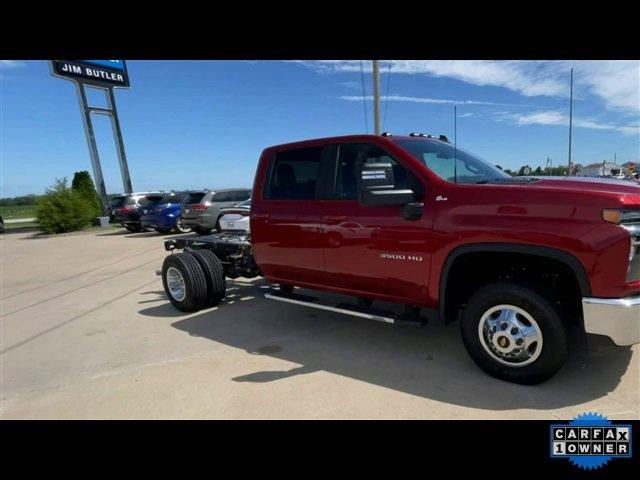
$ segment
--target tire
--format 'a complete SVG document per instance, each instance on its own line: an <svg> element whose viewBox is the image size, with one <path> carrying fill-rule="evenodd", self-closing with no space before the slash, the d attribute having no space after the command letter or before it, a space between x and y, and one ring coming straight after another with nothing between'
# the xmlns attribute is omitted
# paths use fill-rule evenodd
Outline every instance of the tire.
<svg viewBox="0 0 640 480"><path fill-rule="evenodd" d="M207 235L211 233L211 229L209 229L197 226L193 229L197 234L202 235Z"/></svg>
<svg viewBox="0 0 640 480"><path fill-rule="evenodd" d="M174 221L174 225L173 230L177 233L189 233L193 230L192 229L191 227L183 226L180 221L182 217L177 217Z"/></svg>
<svg viewBox="0 0 640 480"><path fill-rule="evenodd" d="M142 228L141 227L140 225L125 225L125 229L129 231L130 232L140 232Z"/></svg>
<svg viewBox="0 0 640 480"><path fill-rule="evenodd" d="M462 339L469 354L476 364L487 373L496 378L514 383L529 385L541 383L555 375L563 366L567 353L567 338L566 327L550 301L534 289L520 285L500 282L483 286L472 295L462 315L461 324ZM524 348L529 342L529 348Z"/></svg>
<svg viewBox="0 0 640 480"><path fill-rule="evenodd" d="M209 307L217 305L222 301L226 293L226 280L223 268L217 257L210 250L194 250L189 252L197 261L205 274L207 285L207 297L204 306Z"/></svg>
<svg viewBox="0 0 640 480"><path fill-rule="evenodd" d="M207 298L207 281L204 273L200 265L192 255L185 253L177 253L166 257L163 263L162 272L162 279L165 292L174 307L183 312L193 312L203 307ZM170 288L169 274L179 281L176 276L176 271L183 283L183 295L179 295L176 289Z"/></svg>

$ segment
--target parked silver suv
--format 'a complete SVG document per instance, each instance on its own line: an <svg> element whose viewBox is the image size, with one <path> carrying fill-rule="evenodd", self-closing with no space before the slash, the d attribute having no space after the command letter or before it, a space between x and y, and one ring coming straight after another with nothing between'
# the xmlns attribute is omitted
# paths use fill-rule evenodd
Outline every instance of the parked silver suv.
<svg viewBox="0 0 640 480"><path fill-rule="evenodd" d="M190 192L189 197L186 198L181 208L182 225L191 227L197 233L204 235L210 233L212 229L219 229L218 222L221 209L233 206L251 197L251 189L227 189L209 190L197 192Z"/></svg>

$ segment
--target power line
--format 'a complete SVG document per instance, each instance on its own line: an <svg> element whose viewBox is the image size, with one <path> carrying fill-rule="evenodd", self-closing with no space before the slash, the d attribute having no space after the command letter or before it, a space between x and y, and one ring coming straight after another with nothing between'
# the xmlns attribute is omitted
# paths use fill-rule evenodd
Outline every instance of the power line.
<svg viewBox="0 0 640 480"><path fill-rule="evenodd" d="M364 112L365 131L368 135L368 116L366 100L366 91L365 86L364 71L363 62L361 59L360 63L361 79L362 89L362 93Z"/></svg>

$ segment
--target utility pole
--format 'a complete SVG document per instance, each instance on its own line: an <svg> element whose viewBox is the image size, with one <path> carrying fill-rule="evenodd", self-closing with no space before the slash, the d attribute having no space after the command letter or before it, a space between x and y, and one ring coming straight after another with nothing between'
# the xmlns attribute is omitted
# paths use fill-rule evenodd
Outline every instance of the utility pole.
<svg viewBox="0 0 640 480"><path fill-rule="evenodd" d="M572 155L571 157L572 151L572 115L573 93L573 68L571 68L570 87L570 106L569 139L568 162L568 176L571 176L572 168Z"/></svg>
<svg viewBox="0 0 640 480"><path fill-rule="evenodd" d="M379 67L378 60L373 60L373 85L374 107L374 129L375 135L381 135L380 116L380 82Z"/></svg>

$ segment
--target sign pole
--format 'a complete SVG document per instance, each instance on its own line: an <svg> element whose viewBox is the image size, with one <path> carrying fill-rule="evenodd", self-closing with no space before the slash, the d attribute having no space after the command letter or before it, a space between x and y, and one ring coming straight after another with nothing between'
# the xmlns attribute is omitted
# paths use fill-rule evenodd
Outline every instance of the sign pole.
<svg viewBox="0 0 640 480"><path fill-rule="evenodd" d="M125 193L130 194L133 192L131 180L121 132L113 88L108 88L108 104L111 111L111 119L113 132L117 149L121 172L123 184L125 191Z"/></svg>
<svg viewBox="0 0 640 480"><path fill-rule="evenodd" d="M85 88L83 84L79 82L75 82L77 87L78 94L84 127L95 179L97 189L101 199L102 215L109 211L109 204L98 152L91 116L91 109L87 103Z"/></svg>
<svg viewBox="0 0 640 480"><path fill-rule="evenodd" d="M102 214L106 215L109 211L109 204L98 152L91 116L92 113L111 116L113 135L114 135L125 193L130 194L133 190L115 101L114 88L130 88L127 66L125 60L51 60L51 71L53 76L72 81L76 84L85 131L97 190L101 199ZM87 86L107 91L107 98L108 108L93 107L88 104L85 90Z"/></svg>

